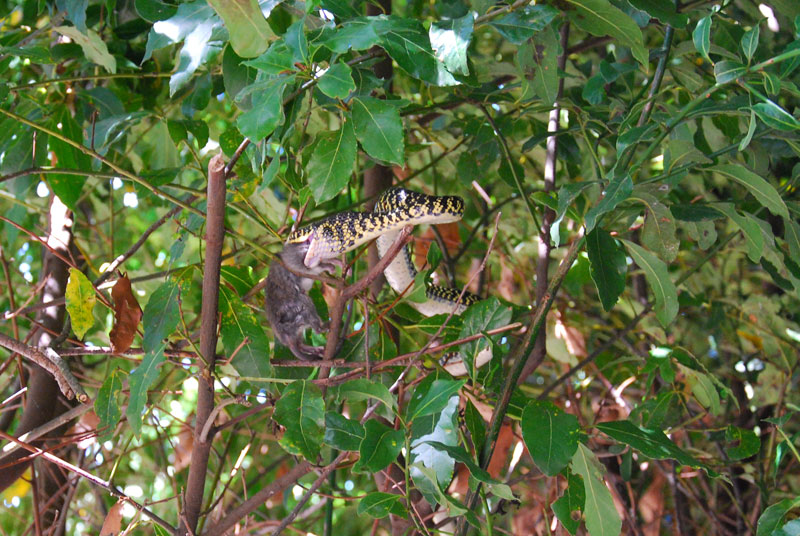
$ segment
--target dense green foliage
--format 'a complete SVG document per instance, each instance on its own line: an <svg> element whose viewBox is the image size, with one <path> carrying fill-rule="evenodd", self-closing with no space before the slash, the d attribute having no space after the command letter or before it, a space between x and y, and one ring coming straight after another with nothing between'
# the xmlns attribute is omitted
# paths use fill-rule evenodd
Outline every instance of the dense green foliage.
<svg viewBox="0 0 800 536"><path fill-rule="evenodd" d="M800 4L794 0L750 1L566 0L506 4L479 0L397 1L387 15L359 0L124 1L1 1L0 68L0 312L0 334L30 344L40 326L35 312L52 196L72 210L74 239L66 262L72 269L65 300L73 331L55 346L90 397L94 414L84 412L78 428L53 432L52 452L111 485L161 518L160 525L127 503L121 528L160 534L181 523L198 408L198 383L209 379L199 356L206 205L209 160L218 153L234 165L228 179L215 379L215 420L198 533L231 519L232 510L306 460L319 467L339 461L291 525L313 534L403 533L450 533L456 526L436 522L454 515L461 533L716 534L796 535L800 502L797 375L800 334L800 88ZM298 218L307 223L344 210L367 210L366 173L380 165L411 190L464 196L467 209L458 227L416 231L418 260L427 258L440 281L487 297L460 316L424 318L390 290L359 296L346 307L340 367L279 366L293 355L275 341L263 314L263 293L251 294ZM66 534L97 533L116 498L71 472L59 493L70 500L60 521ZM112 352L108 333L121 322L102 276L114 259L130 250L122 265L143 308L130 352ZM4 491L0 530L22 535L49 496L19 481ZM306 470L300 482L250 509L248 527L258 534L286 518L319 476ZM432 339L456 345L467 364L490 343L494 352L490 364L453 379L426 350ZM0 368L0 401L18 393L25 359L4 351ZM34 401L26 394L0 406L2 431L12 436ZM337 298L319 282L310 292L324 319ZM355 283L368 272L367 255L358 251L346 283ZM376 68L392 62L391 78L378 78ZM545 346L533 347L540 317Z"/></svg>

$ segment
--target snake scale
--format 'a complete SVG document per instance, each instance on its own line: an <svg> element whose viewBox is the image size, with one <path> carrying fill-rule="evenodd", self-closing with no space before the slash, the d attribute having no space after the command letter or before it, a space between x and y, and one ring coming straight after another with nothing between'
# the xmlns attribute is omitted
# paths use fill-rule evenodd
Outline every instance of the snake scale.
<svg viewBox="0 0 800 536"><path fill-rule="evenodd" d="M383 257L394 242L402 228L409 225L450 223L461 219L464 211L464 200L456 196L433 196L401 188L391 188L381 195L372 212L344 211L294 231L288 238L282 257L289 266L296 271L318 274L324 271L332 271L342 254L348 252L376 238L379 255ZM427 285L425 302L410 302L422 315L429 316L452 313L460 314L471 304L477 302L481 298L470 293L434 285ZM386 280L395 292L402 295L412 287L417 274L407 246L384 270ZM461 360L445 365L445 369L453 375L462 375L467 373ZM475 368L480 367L491 358L491 350L485 351L476 357Z"/></svg>

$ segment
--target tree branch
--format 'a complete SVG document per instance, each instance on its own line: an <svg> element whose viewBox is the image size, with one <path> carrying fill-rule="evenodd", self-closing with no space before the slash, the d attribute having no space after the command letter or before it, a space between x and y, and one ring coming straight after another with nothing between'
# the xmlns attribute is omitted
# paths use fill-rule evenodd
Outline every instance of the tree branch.
<svg viewBox="0 0 800 536"><path fill-rule="evenodd" d="M193 446L181 523L178 534L196 534L199 515L201 510L212 437L204 438L203 431L214 409L214 378L215 352L217 341L217 321L219 313L219 288L222 247L225 234L224 222L226 199L226 180L224 158L220 153L211 159L208 166L208 180L206 234L206 253L202 288L203 294L201 311L200 346L201 355L198 364L202 369L198 382L198 396Z"/></svg>

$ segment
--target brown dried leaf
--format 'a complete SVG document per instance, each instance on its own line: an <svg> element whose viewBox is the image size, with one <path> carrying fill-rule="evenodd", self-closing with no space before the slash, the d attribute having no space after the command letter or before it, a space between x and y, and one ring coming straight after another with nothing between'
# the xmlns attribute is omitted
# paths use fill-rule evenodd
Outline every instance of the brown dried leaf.
<svg viewBox="0 0 800 536"><path fill-rule="evenodd" d="M190 465L194 438L192 429L188 426L183 426L178 435L177 442L174 451L174 466L176 473L189 466Z"/></svg>
<svg viewBox="0 0 800 536"><path fill-rule="evenodd" d="M497 285L497 292L502 298L510 302L513 302L518 299L518 288L514 279L514 271L508 267L501 256L501 274L499 283Z"/></svg>
<svg viewBox="0 0 800 536"><path fill-rule="evenodd" d="M72 433L81 437L76 446L80 449L85 449L97 441L96 430L100 423L100 419L92 409L83 414L77 423L72 427Z"/></svg>
<svg viewBox="0 0 800 536"><path fill-rule="evenodd" d="M666 482L666 478L661 471L655 470L652 481L648 486L640 498L637 506L644 522L642 530L644 536L658 536L661 532L661 521L663 517L665 508L664 501L664 486Z"/></svg>
<svg viewBox="0 0 800 536"><path fill-rule="evenodd" d="M111 507L105 519L100 532L100 536L116 536L121 532L122 510L123 502L119 501Z"/></svg>
<svg viewBox="0 0 800 536"><path fill-rule="evenodd" d="M417 266L424 266L427 259L428 251L432 242L436 241L436 237L432 228L429 227L420 237L414 239L414 261ZM458 229L458 224L454 222L452 223L441 224L436 226L443 240L444 245L450 254L454 254L458 251L461 241Z"/></svg>
<svg viewBox="0 0 800 536"><path fill-rule="evenodd" d="M576 357L583 358L587 356L586 345L585 338L577 328L567 325L560 313L556 319L555 330L555 335L564 341L569 352Z"/></svg>
<svg viewBox="0 0 800 536"><path fill-rule="evenodd" d="M114 310L115 314L114 325L109 335L112 349L118 353L127 351L132 344L142 317L142 310L132 290L131 283L126 275L122 274L112 289L111 293L114 304Z"/></svg>

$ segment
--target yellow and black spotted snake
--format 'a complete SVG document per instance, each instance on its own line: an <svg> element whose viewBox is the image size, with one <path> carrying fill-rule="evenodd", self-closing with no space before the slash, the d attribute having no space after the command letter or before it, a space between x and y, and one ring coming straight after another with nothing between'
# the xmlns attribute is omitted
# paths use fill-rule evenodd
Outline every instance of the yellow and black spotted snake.
<svg viewBox="0 0 800 536"><path fill-rule="evenodd" d="M456 196L433 196L400 188L391 188L381 195L372 212L342 212L293 232L287 240L287 244L307 244L308 248L303 261L306 268L313 270L330 264L331 260L367 242L377 238L377 246L380 257L384 256L403 227L410 225L447 223L461 220L464 210L464 200ZM460 290L430 285L426 289L427 301L409 303L425 316L454 313L461 314L466 308L481 298L469 293L461 294ZM384 274L388 283L398 294L402 294L413 286L417 272L413 264L407 246L385 269ZM446 370L455 376L467 374L463 362L459 360L445 365ZM476 356L475 370L491 359L491 347Z"/></svg>

